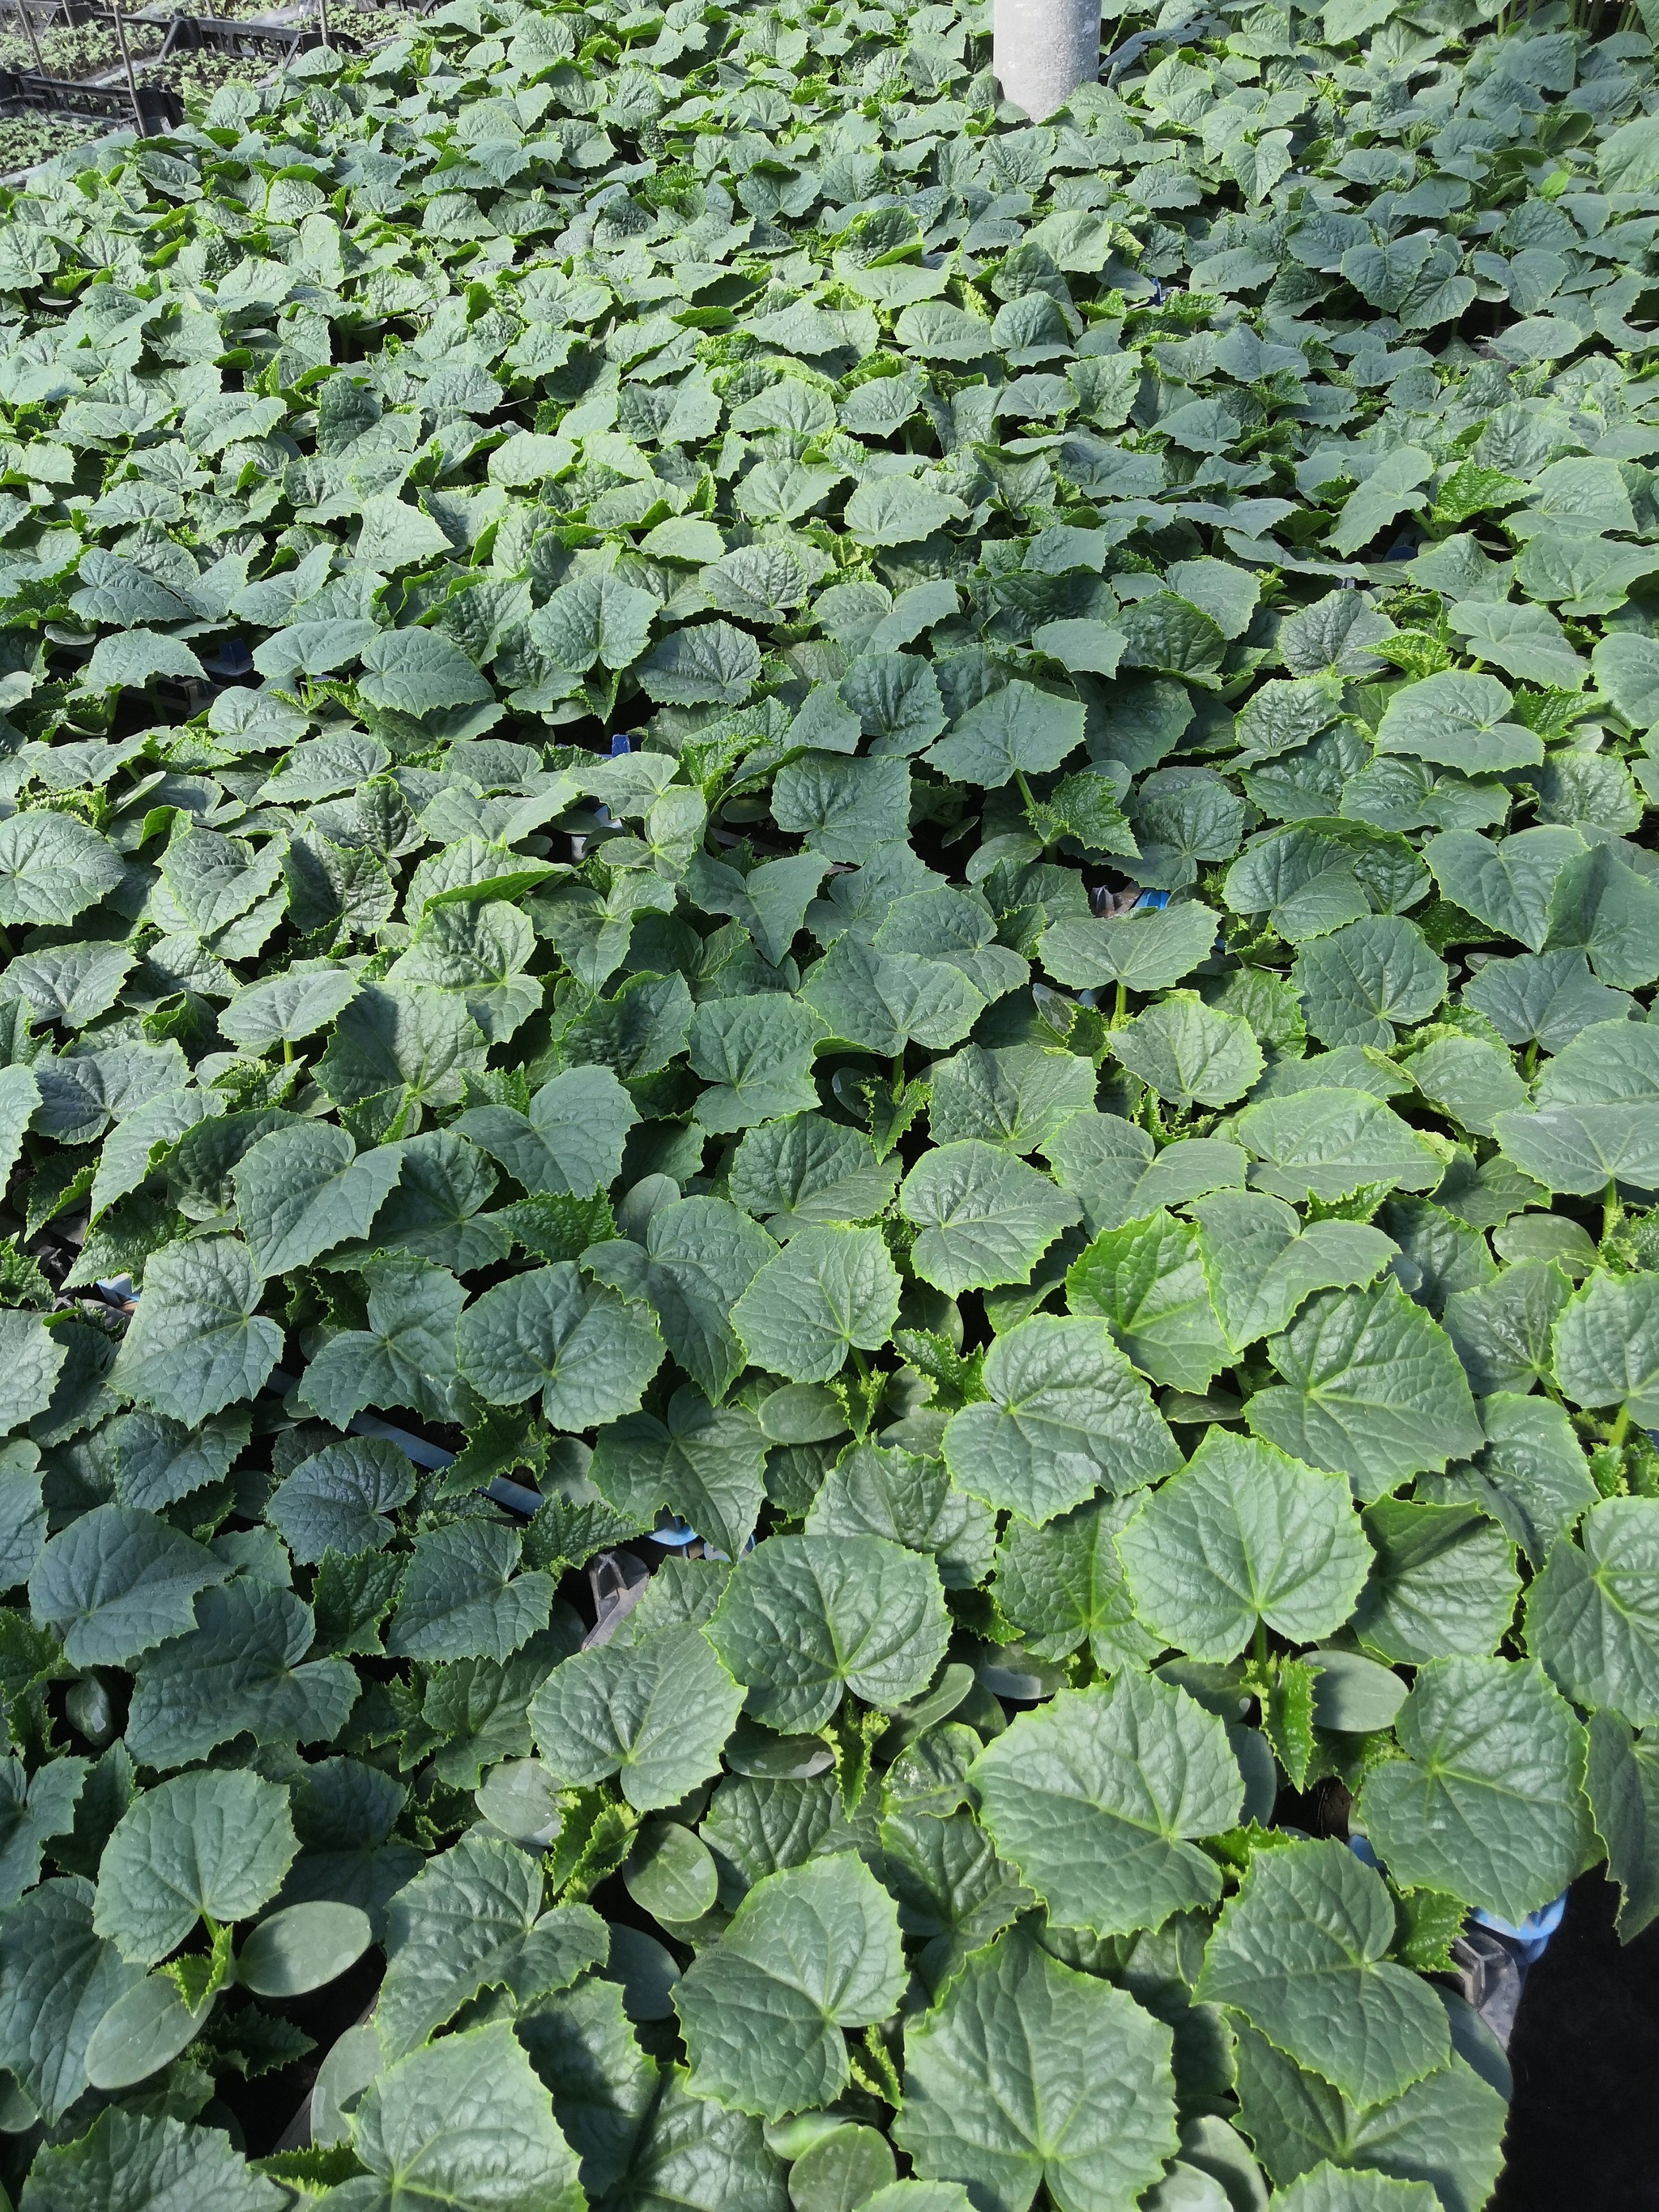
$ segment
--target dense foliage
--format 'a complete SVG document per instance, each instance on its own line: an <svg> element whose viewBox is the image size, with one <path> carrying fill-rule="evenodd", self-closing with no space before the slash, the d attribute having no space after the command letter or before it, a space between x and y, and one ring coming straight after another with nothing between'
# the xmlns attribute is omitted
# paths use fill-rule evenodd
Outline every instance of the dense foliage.
<svg viewBox="0 0 1659 2212"><path fill-rule="evenodd" d="M228 87L176 138L66 158L11 196L1 234L0 1151L10 1234L0 1253L1 2172L26 2212L702 2208L700 2211L1211 2211L1476 2212L1500 2165L1503 2061L1445 1972L1468 1910L1518 1921L1608 1856L1632 1932L1659 1911L1659 864L1642 840L1659 702L1659 400L1642 312L1659 216L1659 91L1641 34L1481 25L1473 0L1246 7L1144 37L1045 126L994 108L982 20L951 9L454 4L360 63L313 52L271 90ZM308 2128L273 2151L319 2059Z"/></svg>

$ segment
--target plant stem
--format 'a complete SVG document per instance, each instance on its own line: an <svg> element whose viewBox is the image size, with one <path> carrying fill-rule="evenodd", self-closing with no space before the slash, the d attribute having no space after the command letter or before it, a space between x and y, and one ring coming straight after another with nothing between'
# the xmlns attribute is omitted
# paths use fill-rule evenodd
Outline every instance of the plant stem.
<svg viewBox="0 0 1659 2212"><path fill-rule="evenodd" d="M1610 1178L1604 1193L1601 1237L1603 1242L1611 1237L1619 1224L1622 1211L1619 1199L1616 1178Z"/></svg>
<svg viewBox="0 0 1659 2212"><path fill-rule="evenodd" d="M1265 1668L1268 1661L1267 1633L1265 1620L1258 1617L1254 1632L1253 1656L1257 1665Z"/></svg>
<svg viewBox="0 0 1659 2212"><path fill-rule="evenodd" d="M1608 1442L1611 1446L1617 1448L1622 1446L1630 1425L1630 1407L1627 1402L1620 1407L1609 1431Z"/></svg>
<svg viewBox="0 0 1659 2212"><path fill-rule="evenodd" d="M1113 1029L1122 1025L1127 1018L1127 987L1121 980L1116 983L1114 1007L1110 1024Z"/></svg>

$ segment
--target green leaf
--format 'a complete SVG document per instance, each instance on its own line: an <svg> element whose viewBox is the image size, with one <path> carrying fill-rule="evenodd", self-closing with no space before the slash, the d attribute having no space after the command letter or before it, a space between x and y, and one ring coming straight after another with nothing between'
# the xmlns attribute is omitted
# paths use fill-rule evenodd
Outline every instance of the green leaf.
<svg viewBox="0 0 1659 2212"><path fill-rule="evenodd" d="M1447 967L1429 949L1420 930L1398 915L1372 915L1301 947L1291 978L1304 1001L1310 1032L1328 1045L1373 1045L1387 1050L1395 1042L1397 1024L1407 1025L1425 1020L1442 1001L1447 988Z"/></svg>
<svg viewBox="0 0 1659 2212"><path fill-rule="evenodd" d="M1026 1045L989 1049L971 1043L931 1069L930 1131L937 1146L974 1139L1024 1154L1044 1147L1068 1121L1091 1109L1097 1085L1093 1066L1079 1055Z"/></svg>
<svg viewBox="0 0 1659 2212"><path fill-rule="evenodd" d="M1263 1443L1215 1428L1209 1431L1186 1468L1154 1492L1116 1540L1139 1617L1170 1644L1199 1659L1226 1661L1243 1649L1261 1621L1296 1644L1313 1643L1339 1629L1352 1613L1371 1560L1345 1477L1318 1473Z"/></svg>
<svg viewBox="0 0 1659 2212"><path fill-rule="evenodd" d="M118 2107L104 2111L88 2134L67 2144L46 2148L37 2157L26 2192L31 2212L171 2212L172 2206L211 2206L215 2212L280 2212L285 2196L277 2184L252 2171L222 2130L187 2124L162 2112L132 2112Z"/></svg>
<svg viewBox="0 0 1659 2212"><path fill-rule="evenodd" d="M252 1916L274 1897L299 1847L289 1812L288 1790L243 1769L223 1772L197 1771L163 1782L140 1796L118 1822L102 1854L93 1924L131 1962L152 1966L182 1942L202 1915L221 1924Z"/></svg>
<svg viewBox="0 0 1659 2212"><path fill-rule="evenodd" d="M1528 1589L1525 1617L1527 1648L1542 1664L1555 1684L1583 1708L1608 1711L1638 1728L1659 1721L1659 1501L1645 1498L1614 1498L1597 1501L1583 1516L1578 1543L1565 1533L1558 1535L1544 1570Z"/></svg>
<svg viewBox="0 0 1659 2212"><path fill-rule="evenodd" d="M461 1375L489 1403L516 1405L540 1392L544 1415L556 1427L580 1431L635 1411L665 1354L653 1315L608 1291L585 1286L574 1262L566 1261L508 1278L468 1305L458 1325L455 1346Z"/></svg>
<svg viewBox="0 0 1659 2212"><path fill-rule="evenodd" d="M1081 705L1016 679L977 702L956 720L948 734L933 745L925 757L928 763L951 780L989 789L1000 787L1018 775L1044 774L1059 767L1084 741L1084 715Z"/></svg>
<svg viewBox="0 0 1659 2212"><path fill-rule="evenodd" d="M1311 1197L1329 1205L1374 1186L1422 1190L1432 1188L1443 1176L1445 1163L1439 1152L1380 1099L1352 1088L1316 1085L1243 1108L1233 1126L1239 1142L1263 1164L1253 1172L1254 1185L1295 1204Z"/></svg>
<svg viewBox="0 0 1659 2212"><path fill-rule="evenodd" d="M1338 1841L1295 1843L1254 1856L1237 1895L1227 1904L1207 1946L1195 1996L1236 2009L1283 2051L1358 2102L1377 2104L1446 2064L1450 2054L1445 2011L1421 1978L1386 1959L1395 1935L1395 1907L1382 1880Z"/></svg>
<svg viewBox="0 0 1659 2212"><path fill-rule="evenodd" d="M283 1334L275 1323L256 1313L262 1286L246 1248L226 1236L210 1236L164 1247L146 1265L146 1293L126 1333L111 1376L112 1387L191 1429L233 1403L258 1395L282 1353Z"/></svg>
<svg viewBox="0 0 1659 2212"><path fill-rule="evenodd" d="M112 1504L84 1513L46 1545L29 1583L30 1607L36 1619L54 1627L73 1666L129 1665L143 1652L193 1626L197 1595L229 1577L229 1565L153 1514Z"/></svg>
<svg viewBox="0 0 1659 2212"><path fill-rule="evenodd" d="M1106 1321L1119 1350L1152 1381L1201 1394L1231 1357L1212 1306L1194 1231L1163 1212L1099 1235L1066 1273L1067 1304L1073 1315L1097 1315Z"/></svg>
<svg viewBox="0 0 1659 2212"><path fill-rule="evenodd" d="M346 1972L368 1948L373 1936L368 1916L352 1905L318 1901L293 1905L268 1916L251 1932L236 1957L236 1981L258 1995L281 1999L305 1994L327 1984Z"/></svg>
<svg viewBox="0 0 1659 2212"><path fill-rule="evenodd" d="M897 952L888 954L848 933L837 939L828 956L809 972L802 994L822 1024L820 1033L884 1058L896 1058L912 1042L941 1051L962 1042L985 1008L986 998L969 975L948 961Z"/></svg>
<svg viewBox="0 0 1659 2212"><path fill-rule="evenodd" d="M1619 1278L1597 1271L1569 1298L1556 1320L1553 1334L1553 1373L1566 1400L1581 1406L1619 1405L1637 1423L1649 1428L1659 1423L1659 1279L1644 1273Z"/></svg>
<svg viewBox="0 0 1659 2212"><path fill-rule="evenodd" d="M1004 1150L973 1139L936 1146L910 1171L899 1192L900 1211L920 1229L911 1254L916 1273L951 1296L970 1288L1024 1280L1061 1230L1078 1218L1078 1202L1056 1188L1050 1180Z"/></svg>
<svg viewBox="0 0 1659 2212"><path fill-rule="evenodd" d="M586 1197L608 1186L617 1175L628 1133L638 1119L636 1108L612 1072L608 1067L589 1066L568 1069L541 1086L532 1097L527 1115L497 1104L476 1107L461 1115L450 1126L488 1151L529 1193Z"/></svg>
<svg viewBox="0 0 1659 2212"><path fill-rule="evenodd" d="M1140 993L1164 990L1178 983L1210 954L1218 935L1218 919L1212 909L1196 902L1182 902L1158 908L1140 908L1109 921L1066 915L1048 925L1041 940L1041 958L1048 974L1061 984L1097 988L1117 983Z"/></svg>
<svg viewBox="0 0 1659 2212"><path fill-rule="evenodd" d="M568 1785L580 1787L619 1773L623 1796L640 1811L673 1806L720 1767L720 1753L742 1708L744 1696L696 1626L668 1627L625 1645L614 1643L566 1659L544 1682L530 1705L530 1719L537 1744L548 1765Z"/></svg>
<svg viewBox="0 0 1659 2212"><path fill-rule="evenodd" d="M764 1220L778 1239L813 1223L860 1223L884 1212L896 1181L896 1170L878 1161L869 1139L861 1133L811 1111L748 1131L737 1146L727 1177L731 1199L750 1214Z"/></svg>
<svg viewBox="0 0 1659 2212"><path fill-rule="evenodd" d="M1374 2175L1424 2185L1445 2212L1481 2212L1500 2168L1508 2107L1504 2099L1460 2057L1378 2106L1357 2106L1246 2026L1238 2035L1238 2081L1243 2125L1275 2185L1336 2165L1346 2182L1361 2188ZM1431 2212L1420 2191L1402 2199L1395 2196L1327 2198L1338 2212Z"/></svg>
<svg viewBox="0 0 1659 2212"><path fill-rule="evenodd" d="M732 1311L732 1323L750 1361L798 1382L827 1382L841 1371L849 1350L876 1350L886 1342L896 1318L901 1284L879 1230L815 1224L802 1231L761 1268Z"/></svg>
<svg viewBox="0 0 1659 2212"><path fill-rule="evenodd" d="M347 1239L366 1236L378 1209L398 1178L402 1164L400 1148L388 1145L359 1156L348 1133L327 1124L307 1122L263 1136L243 1157L234 1174L240 1224L257 1271L264 1278L290 1273Z"/></svg>
<svg viewBox="0 0 1659 2212"><path fill-rule="evenodd" d="M1042 2185L1071 2212L1129 2212L1177 2147L1170 2031L1120 1989L1063 1966L1021 1933L1011 1933L970 1959L933 2011L914 2021L906 2033L905 2099L893 2133L924 2179L961 2181L986 2212L1024 2212Z"/></svg>
<svg viewBox="0 0 1659 2212"><path fill-rule="evenodd" d="M291 1592L244 1576L198 1600L195 1626L143 1661L128 1718L127 1740L134 1756L162 1771L207 1755L220 1743L246 1732L258 1743L328 1741L343 1728L361 1687L356 1672L342 1657L301 1663L315 1638L312 1610Z"/></svg>
<svg viewBox="0 0 1659 2212"><path fill-rule="evenodd" d="M1630 1941L1659 1916L1659 1745L1644 1735L1637 1736L1610 1712L1598 1712L1589 1719L1586 1791L1599 1839L1607 1853L1608 1877L1619 1884L1621 1893L1615 1924L1622 1941Z"/></svg>
<svg viewBox="0 0 1659 2212"><path fill-rule="evenodd" d="M866 1703L889 1711L920 1692L931 1680L946 1648L947 1624L939 1575L932 1559L875 1536L770 1536L736 1568L707 1634L732 1676L749 1689L748 1711L765 1725L786 1733L821 1728L836 1715L845 1688Z"/></svg>
<svg viewBox="0 0 1659 2212"><path fill-rule="evenodd" d="M945 1588L975 1588L988 1572L995 1545L995 1518L983 1504L957 1490L942 1460L863 1442L844 1450L820 1488L805 1520L805 1534L816 1536L876 1535L934 1557Z"/></svg>
<svg viewBox="0 0 1659 2212"><path fill-rule="evenodd" d="M590 1975L569 1990L540 1999L517 2017L514 2032L552 2095L555 2116L561 2130L580 2160L580 2182L590 2199L597 2199L623 2177L659 2087L659 2067L639 2048L623 2008L623 1993L614 1982Z"/></svg>
<svg viewBox="0 0 1659 2212"><path fill-rule="evenodd" d="M554 1589L553 1578L541 1572L516 1573L522 1541L518 1528L479 1517L422 1530L404 1571L386 1644L389 1654L431 1662L483 1656L502 1662L548 1622Z"/></svg>
<svg viewBox="0 0 1659 2212"><path fill-rule="evenodd" d="M1583 1027L1541 1070L1531 1109L1504 1113L1495 1117L1494 1130L1504 1155L1549 1189L1585 1195L1601 1193L1615 1178L1649 1188L1659 1179L1659 1036L1645 1025L1610 1019Z"/></svg>
<svg viewBox="0 0 1659 2212"><path fill-rule="evenodd" d="M1152 1480L1178 1464L1180 1455L1150 1395L1100 1321L1036 1316L996 1338L988 1356L982 1378L989 1402L968 1406L952 1415L944 1434L943 1454L959 1487L994 1507L1012 1509L1026 1520L1041 1523L1079 1504L1097 1488L1115 1495Z"/></svg>
<svg viewBox="0 0 1659 2212"><path fill-rule="evenodd" d="M590 1248L584 1264L600 1280L653 1314L671 1354L712 1401L719 1401L741 1371L746 1356L729 1322L732 1308L777 1248L770 1237L731 1203L709 1196L696 1196L657 1208L647 1226L643 1253L637 1243L623 1242Z"/></svg>
<svg viewBox="0 0 1659 2212"><path fill-rule="evenodd" d="M1247 1401L1246 1416L1255 1433L1310 1465L1346 1474L1361 1497L1376 1497L1417 1472L1437 1470L1480 1449L1481 1435L1465 1374L1449 1340L1428 1314L1391 1283L1372 1290L1319 1291L1267 1351L1285 1387L1259 1390Z"/></svg>
<svg viewBox="0 0 1659 2212"><path fill-rule="evenodd" d="M1519 1587L1512 1547L1492 1521L1472 1505L1437 1504L1389 1499L1374 1505L1364 1516L1365 1529L1377 1558L1353 1619L1355 1630L1366 1648L1389 1660L1414 1665L1437 1657L1489 1656L1510 1630Z"/></svg>
<svg viewBox="0 0 1659 2212"><path fill-rule="evenodd" d="M1396 1882L1443 1890L1514 1923L1559 1895L1587 1862L1590 1831L1582 1795L1586 1753L1583 1729L1536 1666L1492 1659L1450 1659L1422 1667L1395 1726L1404 1756L1372 1771L1360 1796L1358 1818Z"/></svg>
<svg viewBox="0 0 1659 2212"><path fill-rule="evenodd" d="M350 2184L352 2212L392 2212L405 2205L441 2204L457 2212L580 2212L584 2203L575 2156L556 2124L551 2101L508 2024L499 2021L456 2034L398 2058L368 2086L351 2121L352 2148L374 2181Z"/></svg>
<svg viewBox="0 0 1659 2212"><path fill-rule="evenodd" d="M427 1862L391 1903L386 1941L388 1964L374 2016L382 2047L394 2063L424 2042L483 1990L503 1991L508 2011L569 1984L606 1955L607 1930L597 1914L586 1905L563 1905L542 1912L543 1874L537 1856L482 1830L473 1830Z"/></svg>
<svg viewBox="0 0 1659 2212"><path fill-rule="evenodd" d="M125 872L122 860L105 838L71 815L46 810L15 812L0 824L0 925L64 926L121 884Z"/></svg>
<svg viewBox="0 0 1659 2212"><path fill-rule="evenodd" d="M696 1100L696 1117L702 1126L716 1133L727 1133L817 1106L818 1094L810 1072L813 1051L825 1033L825 1022L813 1008L793 998L766 991L755 995L709 1000L698 1008L692 1023L690 1053L690 1066L711 1085Z"/></svg>
<svg viewBox="0 0 1659 2212"><path fill-rule="evenodd" d="M1199 1225L1199 1246L1212 1304L1229 1344L1234 1352L1284 1328L1307 1298L1320 1290L1362 1286L1375 1277L1392 1256L1391 1241L1370 1224L1332 1220L1301 1224L1291 1206L1265 1193L1227 1191L1200 1198L1191 1207Z"/></svg>
<svg viewBox="0 0 1659 2212"><path fill-rule="evenodd" d="M669 2069L640 2129L613 2202L629 2212L785 2212L787 2203L783 2166L765 2144L760 2124L752 2118L691 2094L680 2070Z"/></svg>
<svg viewBox="0 0 1659 2212"><path fill-rule="evenodd" d="M51 1879L9 1911L0 1929L0 2060L50 2124L57 2122L87 2087L86 2056L92 2033L110 2007L143 1980L142 1968L125 1962L117 1947L94 1932L92 1914L94 1892L90 1881L75 1876Z"/></svg>
<svg viewBox="0 0 1659 2212"><path fill-rule="evenodd" d="M276 1487L266 1510L298 1564L316 1565L330 1549L344 1558L381 1547L393 1534L389 1515L409 1500L415 1487L414 1469L398 1447L375 1437L345 1438L307 1456Z"/></svg>
<svg viewBox="0 0 1659 2212"><path fill-rule="evenodd" d="M675 1998L690 2062L689 2087L721 2104L769 2119L831 2102L848 2084L844 2029L884 2020L896 2009L908 1978L894 1904L857 1856L842 1854L768 1875L749 1890L720 1942L701 1954L676 1987Z"/></svg>
<svg viewBox="0 0 1659 2212"><path fill-rule="evenodd" d="M1085 1644L1103 1675L1124 1667L1144 1667L1158 1657L1164 1645L1135 1619L1127 1582L1114 1540L1139 1504L1136 1492L1124 1499L1091 1499L1039 1528L1016 1517L1009 1521L998 1549L994 1590L1000 1610L1021 1633L1027 1650L1041 1658L1059 1658Z"/></svg>
<svg viewBox="0 0 1659 2212"><path fill-rule="evenodd" d="M301 965L240 987L217 1016L222 1030L234 1043L260 1052L276 1042L298 1042L331 1025L362 988L361 979L349 970L321 963L314 967Z"/></svg>
<svg viewBox="0 0 1659 2212"><path fill-rule="evenodd" d="M713 1409L694 1389L682 1389L669 1401L664 1421L645 1413L625 1416L600 1432L590 1472L595 1488L620 1511L648 1527L665 1506L731 1559L739 1557L753 1534L765 1493L763 1474L769 1444L755 1414L741 1408Z"/></svg>
<svg viewBox="0 0 1659 2212"><path fill-rule="evenodd" d="M1263 1057L1249 1024L1239 1017L1211 1008L1193 993L1176 993L1112 1033L1111 1048L1115 1056L1162 1097L1188 1109L1198 1102L1215 1107L1232 1103L1250 1089L1262 1073Z"/></svg>
<svg viewBox="0 0 1659 2212"><path fill-rule="evenodd" d="M1557 825L1531 828L1495 842L1473 830L1449 830L1428 841L1422 854L1446 898L1507 936L1516 937L1534 951L1540 950L1548 933L1551 894L1564 868L1585 848L1578 831Z"/></svg>
<svg viewBox="0 0 1659 2212"><path fill-rule="evenodd" d="M1223 1725L1180 1690L1127 1668L1109 1686L1062 1692L1035 1711L1022 1715L976 1759L970 1777L981 1796L982 1817L1000 1851L1044 1900L1054 1922L1107 1936L1161 1927L1172 1914L1215 1904L1222 1893L1218 1867L1192 1840L1231 1828L1241 1817L1244 1787Z"/></svg>
<svg viewBox="0 0 1659 2212"><path fill-rule="evenodd" d="M1406 685L1391 697L1376 736L1378 752L1410 755L1471 775L1492 774L1537 764L1543 759L1542 741L1510 717L1515 701L1506 687L1491 677L1449 671Z"/></svg>

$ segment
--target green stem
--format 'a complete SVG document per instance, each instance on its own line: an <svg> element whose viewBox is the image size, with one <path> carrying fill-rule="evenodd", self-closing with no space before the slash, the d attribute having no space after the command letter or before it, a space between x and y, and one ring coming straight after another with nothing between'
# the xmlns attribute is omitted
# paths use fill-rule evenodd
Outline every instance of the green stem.
<svg viewBox="0 0 1659 2212"><path fill-rule="evenodd" d="M1267 1633L1265 1620L1258 1617L1254 1633L1253 1656L1258 1666L1265 1668L1268 1661Z"/></svg>
<svg viewBox="0 0 1659 2212"><path fill-rule="evenodd" d="M905 1081L905 1057L904 1049L902 1045L893 1058L891 1079L893 1091L896 1097L902 1091Z"/></svg>
<svg viewBox="0 0 1659 2212"><path fill-rule="evenodd" d="M1604 1242L1610 1237L1618 1225L1622 1212L1619 1198L1616 1178L1610 1178L1604 1193L1601 1238Z"/></svg>
<svg viewBox="0 0 1659 2212"><path fill-rule="evenodd" d="M1024 804L1029 815L1035 811L1036 804L1025 775L1022 769L1015 768L1015 777Z"/></svg>
<svg viewBox="0 0 1659 2212"><path fill-rule="evenodd" d="M291 1063L295 1057L294 1045L291 1039L284 1037L283 1043L283 1058L285 1063Z"/></svg>
<svg viewBox="0 0 1659 2212"><path fill-rule="evenodd" d="M1622 1446L1630 1425L1630 1407L1628 1402L1620 1407L1610 1430L1608 1440L1610 1445L1615 1449Z"/></svg>
<svg viewBox="0 0 1659 2212"><path fill-rule="evenodd" d="M1110 1026L1115 1028L1123 1024L1127 1018L1127 987L1121 980L1115 985L1115 996Z"/></svg>

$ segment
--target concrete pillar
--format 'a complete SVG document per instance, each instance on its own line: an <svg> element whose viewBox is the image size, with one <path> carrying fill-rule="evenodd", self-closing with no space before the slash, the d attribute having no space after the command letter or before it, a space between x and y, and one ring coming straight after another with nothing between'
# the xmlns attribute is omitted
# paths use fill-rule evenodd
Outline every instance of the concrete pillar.
<svg viewBox="0 0 1659 2212"><path fill-rule="evenodd" d="M1101 33L1101 0L994 0L993 69L1005 99L1024 109L1035 120L1041 121L1061 106L1079 85L1097 79Z"/></svg>

